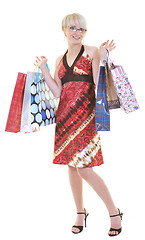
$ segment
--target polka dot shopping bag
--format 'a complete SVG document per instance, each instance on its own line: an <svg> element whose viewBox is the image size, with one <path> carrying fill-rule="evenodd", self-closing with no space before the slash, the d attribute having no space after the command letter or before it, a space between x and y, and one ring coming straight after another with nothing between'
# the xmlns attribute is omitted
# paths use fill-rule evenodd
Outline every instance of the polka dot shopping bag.
<svg viewBox="0 0 145 240"><path fill-rule="evenodd" d="M46 126L50 124L55 123L55 119L57 107L58 107L59 99L54 97L54 96L48 87L47 84L42 76L40 72L40 69L38 67L38 72L28 72L26 81L24 95L22 112L21 121L21 132L32 132L35 127L38 128L36 127ZM49 69L48 66L47 64L47 68Z"/></svg>

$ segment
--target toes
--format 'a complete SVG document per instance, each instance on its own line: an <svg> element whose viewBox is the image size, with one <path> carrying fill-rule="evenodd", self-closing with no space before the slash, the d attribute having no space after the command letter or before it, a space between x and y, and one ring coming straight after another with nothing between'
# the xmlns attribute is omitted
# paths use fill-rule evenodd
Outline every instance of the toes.
<svg viewBox="0 0 145 240"><path fill-rule="evenodd" d="M116 231L109 231L108 235L113 235L111 236L118 235L118 232Z"/></svg>
<svg viewBox="0 0 145 240"><path fill-rule="evenodd" d="M80 230L77 228L73 227L72 230L73 232L78 233Z"/></svg>

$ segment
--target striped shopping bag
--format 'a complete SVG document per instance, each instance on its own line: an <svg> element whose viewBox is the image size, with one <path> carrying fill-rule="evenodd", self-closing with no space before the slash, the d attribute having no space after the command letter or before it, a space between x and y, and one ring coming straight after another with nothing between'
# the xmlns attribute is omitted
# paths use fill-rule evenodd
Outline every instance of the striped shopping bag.
<svg viewBox="0 0 145 240"><path fill-rule="evenodd" d="M5 131L10 132L16 133L20 131L21 125L21 116L22 112L23 98L25 85L26 79L27 74L21 73L19 71L15 86L11 103L7 120Z"/></svg>

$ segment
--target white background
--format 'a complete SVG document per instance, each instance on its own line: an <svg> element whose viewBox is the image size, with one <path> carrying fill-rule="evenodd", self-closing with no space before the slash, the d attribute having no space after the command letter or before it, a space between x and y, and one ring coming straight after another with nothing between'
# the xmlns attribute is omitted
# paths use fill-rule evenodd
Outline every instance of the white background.
<svg viewBox="0 0 145 240"><path fill-rule="evenodd" d="M108 238L107 233L110 227L109 217L105 206L96 194L88 185L84 182L84 198L85 206L90 214L88 218L88 226L82 234L74 236L71 232L71 226L75 223L76 212L69 184L67 173L67 166L52 165L54 133L54 125L43 128L39 133L27 134L14 134L4 132L10 104L18 72L33 71L35 56L43 55L47 57L52 76L54 72L55 59L66 51L67 44L61 29L62 18L69 13L78 12L84 15L88 23L88 31L84 44L99 46L103 41L114 39L117 46L112 55L116 62L123 65L126 71L140 106L140 110L127 115L121 109L111 111L111 131L101 133L102 147L105 164L94 169L105 181L111 193L116 204L124 213L122 224L124 230L118 238L125 240L129 240L134 237L142 239L144 233L145 199L144 189L145 173L144 164L145 158L144 151L145 119L145 105L144 94L145 85L144 62L145 57L144 10L144 1L123 0L119 1L113 0L95 1L91 0L87 1L76 0L70 1L65 0L57 1L7 0L1 4L0 13L1 36L0 41L0 65L1 69L0 86L1 90L0 99L0 239L30 240L50 239L54 240L59 238L91 240L96 239L103 240Z"/></svg>

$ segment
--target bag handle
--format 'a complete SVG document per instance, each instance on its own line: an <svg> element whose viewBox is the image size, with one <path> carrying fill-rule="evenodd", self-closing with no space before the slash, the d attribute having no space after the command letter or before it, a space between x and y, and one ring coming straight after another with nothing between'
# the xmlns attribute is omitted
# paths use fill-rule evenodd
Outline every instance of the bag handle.
<svg viewBox="0 0 145 240"><path fill-rule="evenodd" d="M115 67L114 60L113 62L112 58L110 58L109 53L106 61L106 64L108 64L109 68L114 69Z"/></svg>
<svg viewBox="0 0 145 240"><path fill-rule="evenodd" d="M106 48L105 48L107 52L107 57L106 62L108 62L109 57L109 53L110 53L108 49Z"/></svg>
<svg viewBox="0 0 145 240"><path fill-rule="evenodd" d="M38 66L37 65L38 69L36 78L36 82L39 82L39 75L40 73L40 78L42 82L42 74L40 72L40 67ZM50 72L50 70L47 63L46 62L46 66L49 72Z"/></svg>

